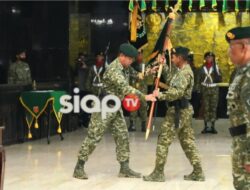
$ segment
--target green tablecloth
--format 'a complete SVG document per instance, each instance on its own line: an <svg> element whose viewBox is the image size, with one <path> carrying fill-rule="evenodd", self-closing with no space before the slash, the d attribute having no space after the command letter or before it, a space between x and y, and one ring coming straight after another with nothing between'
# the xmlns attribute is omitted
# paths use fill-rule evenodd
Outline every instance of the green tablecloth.
<svg viewBox="0 0 250 190"><path fill-rule="evenodd" d="M37 121L40 116L45 110L49 104L50 103L52 103L52 108L59 125L58 126L57 132L61 134L61 128L60 124L62 119L62 114L60 111L61 106L59 100L60 102L60 97L67 93L64 91L45 90L43 91L26 91L21 94L20 99L21 104L23 105L26 110L26 120L29 130L28 138L32 138L31 130L31 126L35 118L35 128L39 128L38 123Z"/></svg>

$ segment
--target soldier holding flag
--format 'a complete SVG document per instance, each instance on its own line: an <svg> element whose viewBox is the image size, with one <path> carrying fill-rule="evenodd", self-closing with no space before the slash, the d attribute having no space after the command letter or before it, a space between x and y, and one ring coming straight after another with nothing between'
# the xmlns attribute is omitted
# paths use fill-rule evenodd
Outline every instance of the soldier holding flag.
<svg viewBox="0 0 250 190"><path fill-rule="evenodd" d="M154 91L154 95L158 97L159 100L163 100L168 101L168 105L169 107L167 111L166 116L160 128L160 133L158 137L157 147L156 152L156 159L154 171L150 175L142 177L146 181L156 181L161 182L165 181L164 172L164 168L166 161L168 153L168 148L173 141L176 135L177 135L180 141L182 147L187 157L194 169L192 173L184 176L185 180L201 181L205 180L201 165L201 161L199 156L198 151L195 145L195 140L194 133L192 127L192 119L193 109L189 101L191 98L192 90L194 82L193 73L190 66L187 62L188 59L189 49L182 47L177 47L172 50L172 61L177 68L177 70L171 78L168 86L168 90L161 92L157 90ZM163 75L167 75L169 71L168 65L164 64ZM178 118L175 118L177 114Z"/></svg>

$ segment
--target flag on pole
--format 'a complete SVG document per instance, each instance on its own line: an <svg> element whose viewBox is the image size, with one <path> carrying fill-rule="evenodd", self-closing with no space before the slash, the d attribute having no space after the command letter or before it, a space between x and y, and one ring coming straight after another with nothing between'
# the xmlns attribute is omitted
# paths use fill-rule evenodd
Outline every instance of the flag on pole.
<svg viewBox="0 0 250 190"><path fill-rule="evenodd" d="M130 43L134 46L139 50L144 48L147 44L148 43L146 30L145 27L144 19L142 15L143 14L140 9L139 6L138 2L136 2L134 6L133 12L131 12L130 27Z"/></svg>

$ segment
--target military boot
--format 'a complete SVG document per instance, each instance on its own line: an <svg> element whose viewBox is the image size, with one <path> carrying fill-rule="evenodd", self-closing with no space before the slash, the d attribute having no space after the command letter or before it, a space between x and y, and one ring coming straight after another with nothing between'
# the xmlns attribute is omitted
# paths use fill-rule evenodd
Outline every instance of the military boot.
<svg viewBox="0 0 250 190"><path fill-rule="evenodd" d="M141 176L141 174L136 172L129 168L129 162L127 161L123 162L120 162L121 168L120 166L120 171L118 177L122 177L135 178L140 178Z"/></svg>
<svg viewBox="0 0 250 190"><path fill-rule="evenodd" d="M134 121L132 120L130 120L130 125L128 129L128 131L136 131L136 127Z"/></svg>
<svg viewBox="0 0 250 190"><path fill-rule="evenodd" d="M188 175L184 175L184 180L195 181L205 181L205 177L201 167L200 165L195 165L192 173Z"/></svg>
<svg viewBox="0 0 250 190"><path fill-rule="evenodd" d="M80 160L78 159L77 163L74 170L73 177L79 179L88 179L88 177L84 170L84 166L85 162L82 160Z"/></svg>
<svg viewBox="0 0 250 190"><path fill-rule="evenodd" d="M210 133L215 134L217 134L218 133L216 129L215 128L215 122L213 121L211 126L211 130Z"/></svg>
<svg viewBox="0 0 250 190"><path fill-rule="evenodd" d="M141 124L141 131L144 132L146 131L146 121L142 121Z"/></svg>
<svg viewBox="0 0 250 190"><path fill-rule="evenodd" d="M204 128L201 132L202 134L209 133L210 132L206 121L204 121Z"/></svg>
<svg viewBox="0 0 250 190"><path fill-rule="evenodd" d="M156 166L153 172L147 176L143 176L143 180L146 181L162 182L166 181L165 180L164 169L164 165L162 164L160 165L156 165Z"/></svg>

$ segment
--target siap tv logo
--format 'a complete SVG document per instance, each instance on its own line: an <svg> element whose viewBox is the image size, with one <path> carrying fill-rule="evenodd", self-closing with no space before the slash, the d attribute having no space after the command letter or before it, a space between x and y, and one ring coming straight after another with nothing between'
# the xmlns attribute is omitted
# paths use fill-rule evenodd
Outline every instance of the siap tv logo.
<svg viewBox="0 0 250 190"><path fill-rule="evenodd" d="M121 108L121 101L117 96L113 95L109 95L105 96L100 100L97 96L93 95L87 95L80 99L79 92L80 92L79 88L74 88L73 92L76 94L72 96L68 95L64 95L60 97L60 101L61 107L60 112L64 114L67 114L72 112L73 110L73 113L80 113L80 109L85 112L87 113L91 113L100 112L101 114L102 119L106 119L107 115L107 113L113 113L117 111ZM130 112L138 110L140 107L140 101L139 99L136 95L132 94L128 94L122 101L123 108ZM88 103L88 102L92 102L90 107Z"/></svg>

